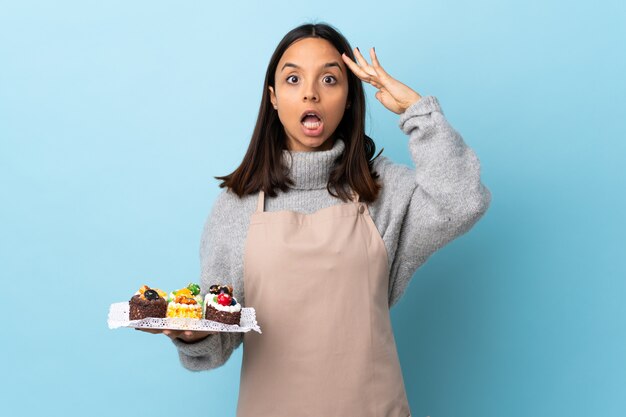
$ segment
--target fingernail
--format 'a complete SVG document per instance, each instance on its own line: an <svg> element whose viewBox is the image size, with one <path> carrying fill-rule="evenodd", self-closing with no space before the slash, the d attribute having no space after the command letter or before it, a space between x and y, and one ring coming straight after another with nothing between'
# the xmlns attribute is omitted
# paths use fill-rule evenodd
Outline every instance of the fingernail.
<svg viewBox="0 0 626 417"><path fill-rule="evenodd" d="M356 48L360 53L360 50L357 46Z"/></svg>

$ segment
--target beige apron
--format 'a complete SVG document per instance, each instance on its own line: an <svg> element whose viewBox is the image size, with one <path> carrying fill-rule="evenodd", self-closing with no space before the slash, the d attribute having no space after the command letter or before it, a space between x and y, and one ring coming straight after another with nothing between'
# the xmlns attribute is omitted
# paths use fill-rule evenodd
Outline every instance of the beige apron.
<svg viewBox="0 0 626 417"><path fill-rule="evenodd" d="M339 204L307 214L290 211L264 212L264 191L259 192L257 211L252 214L244 251L244 282L245 304L254 307L263 333L249 332L244 334L242 367L237 417L408 417L410 413L391 324L388 303L388 289L389 281L386 248L365 203L359 203L355 192L353 202Z"/></svg>

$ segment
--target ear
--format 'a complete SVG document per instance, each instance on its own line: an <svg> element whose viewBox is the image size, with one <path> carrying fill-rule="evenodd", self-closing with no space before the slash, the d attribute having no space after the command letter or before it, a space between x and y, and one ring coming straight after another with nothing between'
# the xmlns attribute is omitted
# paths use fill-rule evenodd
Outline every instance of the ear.
<svg viewBox="0 0 626 417"><path fill-rule="evenodd" d="M277 106L277 101L274 89L272 86L270 86L268 87L270 94L270 101L271 101L274 108L278 107Z"/></svg>

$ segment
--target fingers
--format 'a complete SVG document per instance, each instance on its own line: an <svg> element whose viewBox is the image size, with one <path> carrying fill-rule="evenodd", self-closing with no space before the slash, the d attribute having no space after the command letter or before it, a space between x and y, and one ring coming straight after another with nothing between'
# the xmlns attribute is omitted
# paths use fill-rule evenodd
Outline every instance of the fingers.
<svg viewBox="0 0 626 417"><path fill-rule="evenodd" d="M192 331L188 330L184 331L174 330L165 330L162 332L172 339L177 339L181 340L185 342L193 342L198 341L212 335L219 333L214 331Z"/></svg>
<svg viewBox="0 0 626 417"><path fill-rule="evenodd" d="M182 332L184 331L174 330L169 330L165 329L167 330L163 330L163 334L167 336L171 339L173 339L177 338L184 333Z"/></svg>
<svg viewBox="0 0 626 417"><path fill-rule="evenodd" d="M378 75L376 72L375 68L370 65L365 59L358 48L355 48L355 57L362 70L369 75L370 79L370 81L378 81L374 78Z"/></svg>
<svg viewBox="0 0 626 417"><path fill-rule="evenodd" d="M376 88L381 89L385 85L385 81L391 78L382 67L377 58L374 48L370 48L370 55L373 65L368 64L358 48L354 48L354 54L358 64L351 60L347 55L343 54L342 55L346 64L355 75L365 82L367 82Z"/></svg>
<svg viewBox="0 0 626 417"><path fill-rule="evenodd" d="M353 61L344 53L342 56L344 59L344 61L351 71L359 78L363 81L368 82L370 82L371 76L364 71Z"/></svg>
<svg viewBox="0 0 626 417"><path fill-rule="evenodd" d="M161 329L143 328L135 328L135 330L153 334L163 334L167 336L172 339L179 338L183 340L194 340L219 333L215 331L193 331L187 330L185 331L179 330Z"/></svg>
<svg viewBox="0 0 626 417"><path fill-rule="evenodd" d="M366 68L370 66L362 55L360 51L357 46L357 48L354 48L354 54L357 61L359 65L363 68Z"/></svg>
<svg viewBox="0 0 626 417"><path fill-rule="evenodd" d="M191 343L199 341L211 335L217 334L220 332L212 331L192 331L188 330L184 331L180 330L158 329L144 328L135 328L135 330L142 331L147 333L156 334L163 334L172 340L176 339L181 340L185 342Z"/></svg>
<svg viewBox="0 0 626 417"><path fill-rule="evenodd" d="M164 332L160 329L142 328L135 328L135 330L136 330L153 334L158 334Z"/></svg>
<svg viewBox="0 0 626 417"><path fill-rule="evenodd" d="M379 82L376 78L376 72L374 68L368 64L364 57L361 54L358 48L354 48L354 54L358 64L351 60L347 55L343 54L344 60L349 68L362 80L369 83L374 82Z"/></svg>
<svg viewBox="0 0 626 417"><path fill-rule="evenodd" d="M186 331L178 338L186 342L195 342L206 338L210 335L215 334L218 332L200 331Z"/></svg>
<svg viewBox="0 0 626 417"><path fill-rule="evenodd" d="M378 100L382 103L385 99L385 95L390 96L389 92L383 88L380 89L380 90L376 92L375 97Z"/></svg>
<svg viewBox="0 0 626 417"><path fill-rule="evenodd" d="M183 335L184 331L173 330L163 329L141 328L135 328L135 330L153 334L163 334L173 339ZM190 333L192 332L188 332L186 333Z"/></svg>
<svg viewBox="0 0 626 417"><path fill-rule="evenodd" d="M370 51L370 56L372 61L372 65L373 65L379 77L383 78L386 77L390 77L382 67L379 62L374 48L373 47Z"/></svg>
<svg viewBox="0 0 626 417"><path fill-rule="evenodd" d="M413 103L422 98L419 94L404 84L395 79L386 72L382 67L378 59L374 48L370 48L370 56L372 64L368 64L358 48L354 48L354 54L357 64L344 53L342 56L347 67L359 78L363 81L368 83L379 90L375 96L385 107L395 113L400 114L408 108Z"/></svg>

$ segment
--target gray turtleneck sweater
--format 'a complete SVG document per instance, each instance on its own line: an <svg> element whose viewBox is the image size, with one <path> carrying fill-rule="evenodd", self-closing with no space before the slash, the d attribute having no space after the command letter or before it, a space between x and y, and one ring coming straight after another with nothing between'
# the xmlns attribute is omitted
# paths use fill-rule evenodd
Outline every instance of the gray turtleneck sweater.
<svg viewBox="0 0 626 417"><path fill-rule="evenodd" d="M377 201L369 205L371 216L385 244L389 262L389 306L395 304L402 295L416 270L438 249L469 230L485 213L490 203L491 193L480 181L480 164L478 158L446 120L437 99L427 95L411 106L400 116L399 125L403 132L409 136L408 145L415 169L394 163L382 155L375 160L374 169L380 176L382 188ZM225 189L218 197L205 224L200 249L202 295L215 283L232 285L237 299L245 306L245 295L243 291L243 251L251 214L256 210L258 194L240 197ZM278 191L278 196L272 199L266 195L265 211L287 210L309 213L343 202L327 193L326 187L332 163L346 146L339 138L331 150L314 152L299 152L283 151L295 186L287 192ZM242 333L219 333L195 343L190 343L174 340L183 367L195 371L211 369L221 366L242 342Z"/></svg>

